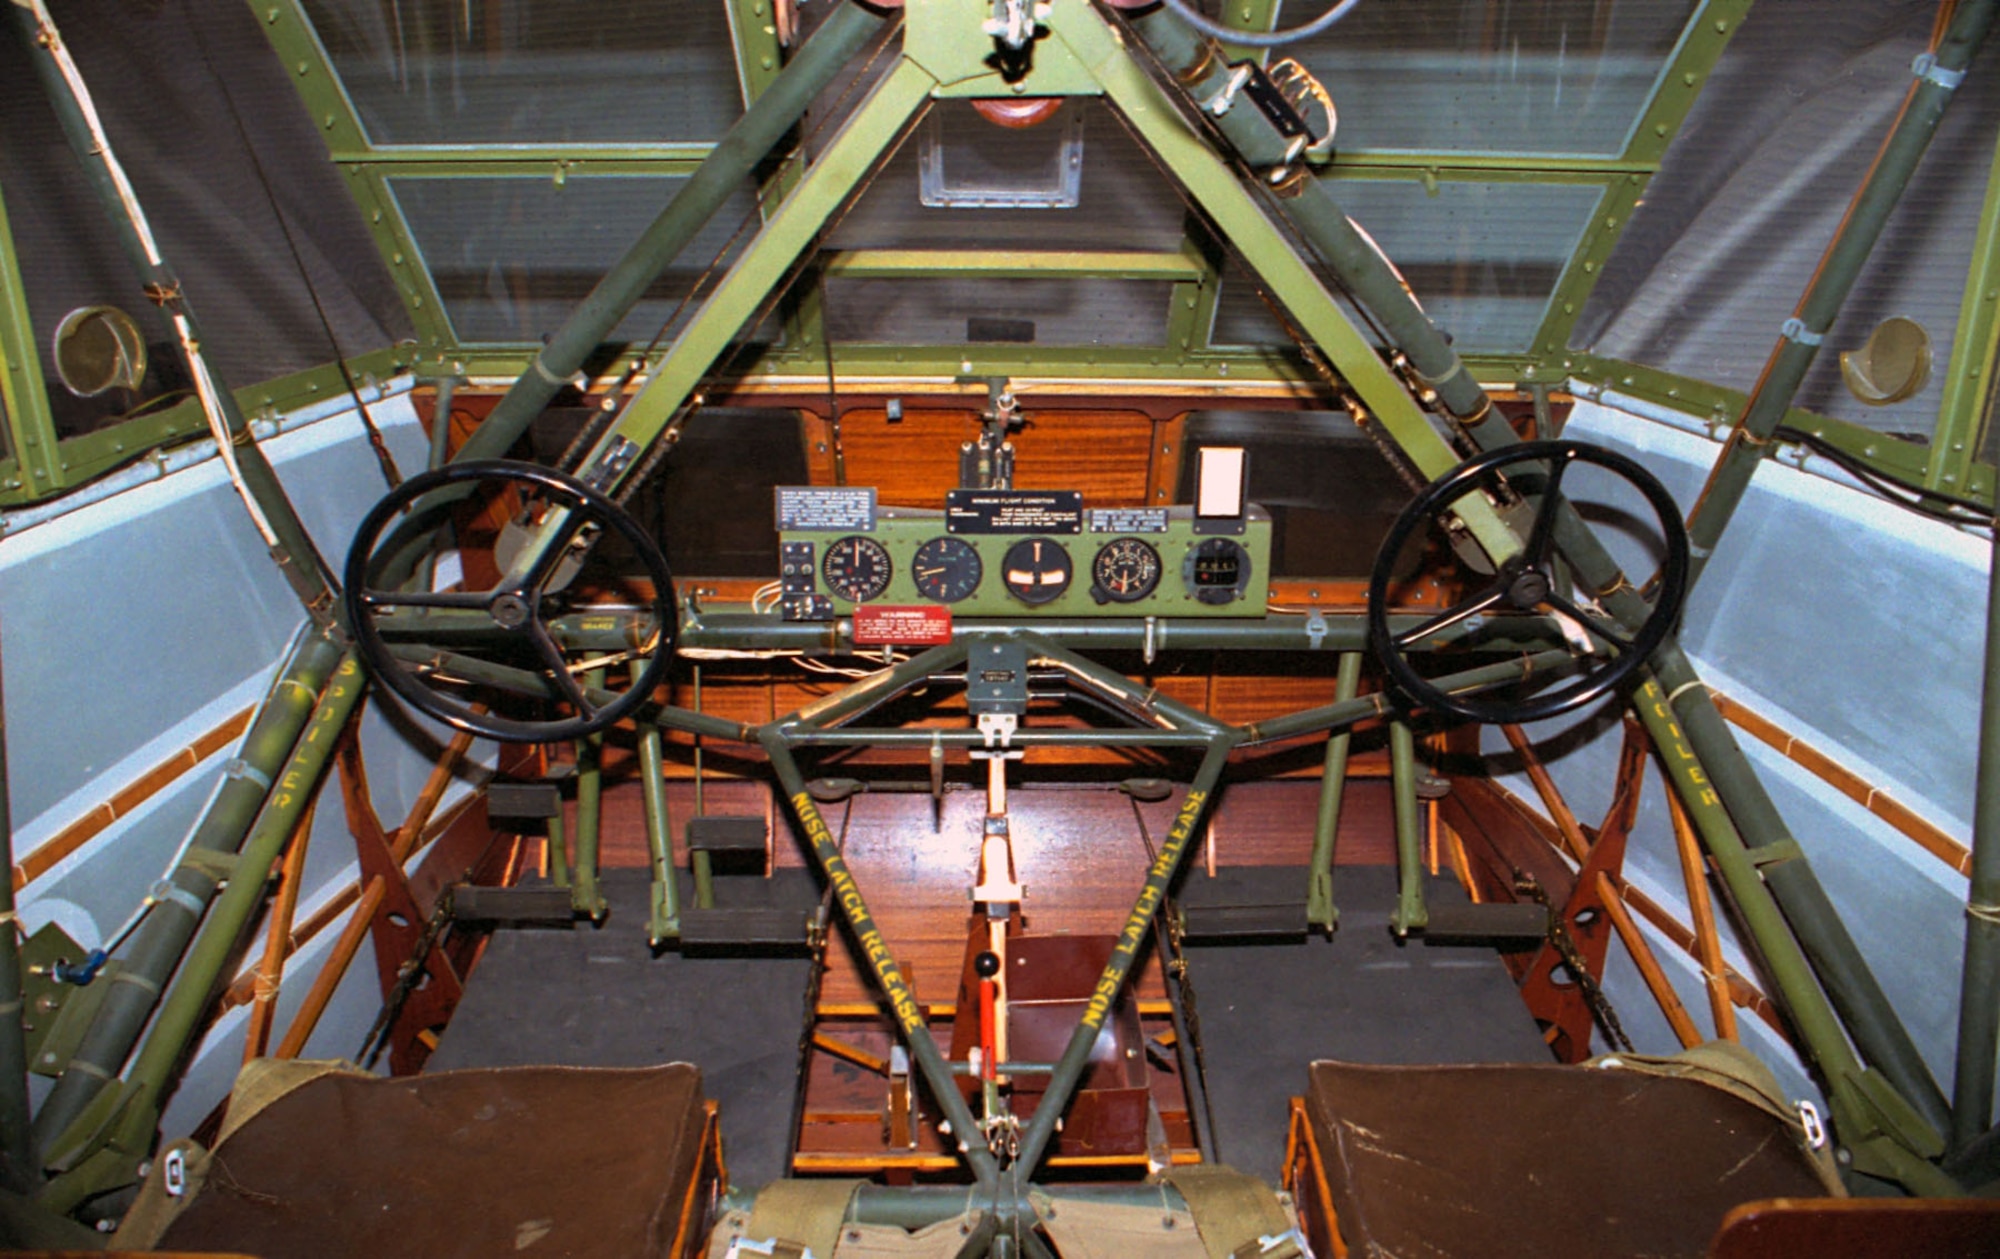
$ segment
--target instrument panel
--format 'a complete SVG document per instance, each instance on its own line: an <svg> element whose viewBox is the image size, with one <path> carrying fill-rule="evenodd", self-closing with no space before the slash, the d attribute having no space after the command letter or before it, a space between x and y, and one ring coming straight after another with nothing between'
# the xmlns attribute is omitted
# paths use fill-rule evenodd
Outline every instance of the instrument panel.
<svg viewBox="0 0 2000 1259"><path fill-rule="evenodd" d="M1199 528L1191 507L1076 512L1074 530L979 532L953 529L945 511L915 508L883 508L818 527L781 529L784 605L788 619L817 619L850 613L860 603L946 606L955 617L1262 616L1268 596L1271 519L1263 509L1251 506L1230 531Z"/></svg>

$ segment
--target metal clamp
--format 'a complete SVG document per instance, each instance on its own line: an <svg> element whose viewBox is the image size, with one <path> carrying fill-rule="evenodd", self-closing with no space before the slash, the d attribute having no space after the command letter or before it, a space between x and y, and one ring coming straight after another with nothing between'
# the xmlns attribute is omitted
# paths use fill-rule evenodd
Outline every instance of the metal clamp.
<svg viewBox="0 0 2000 1259"><path fill-rule="evenodd" d="M1201 109L1213 116L1219 118L1225 115L1233 105L1235 96L1249 80L1253 72L1253 63L1243 62L1233 66L1230 75L1221 88L1207 101L1202 103Z"/></svg>
<svg viewBox="0 0 2000 1259"><path fill-rule="evenodd" d="M1781 336L1798 344L1809 347L1818 347L1824 342L1824 335L1810 330L1798 317L1790 317L1782 324L1780 330Z"/></svg>
<svg viewBox="0 0 2000 1259"><path fill-rule="evenodd" d="M1811 1101L1802 1099L1795 1103L1805 1138L1810 1148L1816 1150L1824 1147L1827 1141L1827 1133L1820 1115L1815 1105Z"/></svg>
<svg viewBox="0 0 2000 1259"><path fill-rule="evenodd" d="M1926 52L1917 56L1912 63L1912 73L1916 79L1933 84L1948 91L1955 90L1962 82L1967 72L1963 69L1953 70L1941 67L1934 53Z"/></svg>
<svg viewBox="0 0 2000 1259"><path fill-rule="evenodd" d="M1309 611L1305 623L1305 629L1311 650L1319 650L1328 632L1328 624L1322 611L1315 607Z"/></svg>
<svg viewBox="0 0 2000 1259"><path fill-rule="evenodd" d="M232 757L223 763L222 772L225 777L249 781L268 793L273 783L270 775L239 757Z"/></svg>

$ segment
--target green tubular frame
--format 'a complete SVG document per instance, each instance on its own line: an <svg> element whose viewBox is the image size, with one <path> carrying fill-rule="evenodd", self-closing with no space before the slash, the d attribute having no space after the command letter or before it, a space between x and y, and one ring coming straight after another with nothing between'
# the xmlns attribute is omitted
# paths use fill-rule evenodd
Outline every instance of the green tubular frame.
<svg viewBox="0 0 2000 1259"><path fill-rule="evenodd" d="M121 1086L104 1091L116 1103L109 1120L91 1123L87 1131L63 1136L56 1147L74 1168L45 1187L40 1199L55 1210L67 1211L89 1196L133 1182L140 1162L151 1154L165 1097L188 1047L195 1042L225 973L262 908L271 873L313 799L343 733L367 689L367 678L356 656L342 656L297 743L278 774L235 863L226 886L210 910ZM85 1139L80 1147L69 1144L76 1136Z"/></svg>
<svg viewBox="0 0 2000 1259"><path fill-rule="evenodd" d="M1336 839L1344 789L1351 734L1344 730L1329 736L1325 750L1310 866L1307 907L1307 923L1330 932L1337 926L1338 914L1333 888ZM1341 654L1336 683L1336 703L1352 701L1357 694L1362 658L1358 650Z"/></svg>
<svg viewBox="0 0 2000 1259"><path fill-rule="evenodd" d="M1394 826L1399 890L1398 903L1391 917L1391 927L1399 937L1427 926L1428 916L1424 896L1421 845L1420 805L1416 791L1417 768L1413 734L1406 722L1393 719L1389 725Z"/></svg>
<svg viewBox="0 0 2000 1259"><path fill-rule="evenodd" d="M1733 428L1688 519L1693 550L1691 580L1698 580L1706 561L1722 535L1768 446L1818 353L1820 339L1827 333L1920 161L1955 90L1935 77L1915 77L1896 121L1868 173L1854 195L1843 220L1769 358L1738 424ZM1934 52L1937 74L1962 74L1980 47L1995 16L1996 0L1966 0L1958 5Z"/></svg>
<svg viewBox="0 0 2000 1259"><path fill-rule="evenodd" d="M1995 553L1990 574L1973 837L1957 1033L1951 1136L1952 1151L1960 1152L1985 1133L1993 1121L1996 1055L2000 1050L2000 533L1996 533Z"/></svg>
<svg viewBox="0 0 2000 1259"><path fill-rule="evenodd" d="M291 655L250 727L170 880L173 892L155 904L125 950L119 972L99 980L111 986L89 1028L36 1115L34 1137L48 1164L61 1170L76 1141L65 1135L102 1101L117 1097L106 1085L118 1074L182 957L226 870L232 868L275 778L298 743L321 692L343 656L339 648L323 635L313 634Z"/></svg>

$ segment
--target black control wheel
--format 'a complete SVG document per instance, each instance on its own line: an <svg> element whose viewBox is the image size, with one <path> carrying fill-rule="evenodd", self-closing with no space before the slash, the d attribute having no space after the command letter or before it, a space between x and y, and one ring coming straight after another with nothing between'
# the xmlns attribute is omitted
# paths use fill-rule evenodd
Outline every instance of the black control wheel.
<svg viewBox="0 0 2000 1259"><path fill-rule="evenodd" d="M1593 702L1619 685L1663 643L1677 622L1688 590L1689 544L1678 506L1662 484L1638 462L1598 446L1568 441L1535 441L1501 447L1476 456L1427 486L1401 513L1383 541L1371 575L1367 610L1370 650L1396 690L1417 706L1491 724L1517 724L1549 718ZM1651 509L1663 558L1651 589L1651 611L1635 630L1602 611L1587 610L1565 595L1557 566L1557 531L1567 503L1561 487L1567 473L1577 464L1590 464L1609 472L1637 491ZM1389 594L1399 558L1420 529L1444 530L1454 503L1478 491L1509 492L1535 500L1525 546L1457 605L1397 635L1388 630ZM1433 685L1411 662L1417 653L1449 660L1459 669L1476 642L1475 618L1526 613L1561 617L1590 643L1588 658L1552 686L1531 678L1506 691L1454 696ZM1607 592L1625 580L1622 573L1607 585Z"/></svg>
<svg viewBox="0 0 2000 1259"><path fill-rule="evenodd" d="M343 599L349 631L369 673L409 706L461 731L508 742L546 742L572 739L603 730L629 715L655 691L670 665L678 618L670 571L656 543L623 509L576 478L544 466L504 460L458 462L411 477L375 505L360 524L346 560ZM573 663L554 625L560 616L594 610L564 593L591 550L615 534L653 585L650 600L621 651L596 650L594 660ZM387 588L376 581L412 528L495 527L507 522L495 560L503 575L480 590L471 579L444 590ZM585 685L578 672L644 658L637 677L615 692ZM406 520L403 514L442 486L464 485L470 492L428 509L436 519ZM622 683L628 668L608 670ZM519 556L506 556L508 536Z"/></svg>

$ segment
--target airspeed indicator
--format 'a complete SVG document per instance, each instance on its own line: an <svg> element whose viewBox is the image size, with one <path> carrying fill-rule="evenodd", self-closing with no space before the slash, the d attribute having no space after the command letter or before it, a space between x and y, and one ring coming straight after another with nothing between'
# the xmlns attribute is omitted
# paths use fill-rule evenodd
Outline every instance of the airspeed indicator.
<svg viewBox="0 0 2000 1259"><path fill-rule="evenodd" d="M1092 564L1092 596L1100 603L1132 603L1144 598L1153 592L1160 579L1162 568L1158 551L1142 539L1126 537L1109 542L1098 550Z"/></svg>

